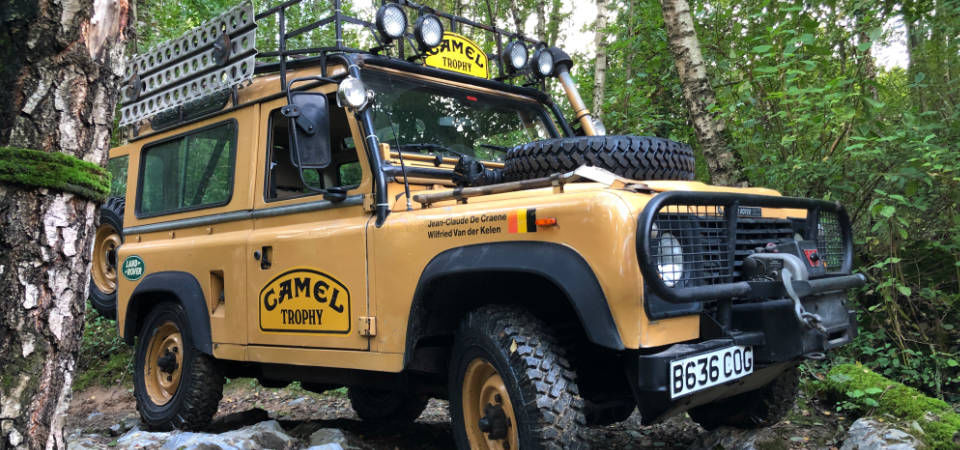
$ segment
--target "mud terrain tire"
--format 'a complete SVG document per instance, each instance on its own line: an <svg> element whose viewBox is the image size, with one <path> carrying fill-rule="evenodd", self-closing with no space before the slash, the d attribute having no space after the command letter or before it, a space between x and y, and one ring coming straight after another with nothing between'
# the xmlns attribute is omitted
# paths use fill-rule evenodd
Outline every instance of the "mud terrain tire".
<svg viewBox="0 0 960 450"><path fill-rule="evenodd" d="M138 411L143 422L149 428L155 430L181 429L186 430L200 430L208 425L217 411L222 395L224 378L211 356L201 353L194 345L185 310L179 303L165 302L154 307L145 319L137 340L135 357L134 392ZM163 380L158 382L158 376L163 376ZM168 380L164 373L172 375ZM165 363L156 362L165 359Z"/></svg>
<svg viewBox="0 0 960 450"><path fill-rule="evenodd" d="M487 405L484 395L474 395L470 392L486 392L491 385L499 385L500 391L507 394L499 409L515 419L507 428L508 435L512 426L515 435L495 442L501 446L515 438L518 444L509 448L532 449L575 449L588 448L583 431L585 426L584 405L575 380L576 376L565 357L562 349L548 326L522 309L489 305L470 312L463 320L456 335L450 366L449 381L450 410L454 428L454 438L459 449L482 448L487 444L483 439L493 436L493 432L483 432L480 423L493 414L486 414L479 421L464 419L467 413L476 418L478 405ZM486 367L488 375L480 390L471 383L473 370L477 365ZM479 403L471 404L469 398L480 399ZM499 394L490 397L500 400Z"/></svg>
<svg viewBox="0 0 960 450"><path fill-rule="evenodd" d="M723 426L727 426L744 429L754 429L768 427L780 422L789 412L795 403L799 387L799 371L795 366L781 374L771 383L759 389L693 408L688 412L691 418L705 429L709 431Z"/></svg>
<svg viewBox="0 0 960 450"><path fill-rule="evenodd" d="M602 168L626 178L638 180L692 180L694 176L694 155L690 146L658 137L632 136L591 136L542 140L522 145L509 150L504 159L504 176L507 181L513 181L545 177L555 173L569 172L585 164Z"/></svg>
<svg viewBox="0 0 960 450"><path fill-rule="evenodd" d="M117 299L116 283L119 276L119 264L116 260L116 249L123 241L123 218L125 206L125 198L111 197L100 207L100 222L96 230L89 286L91 304L100 315L110 319L116 319Z"/></svg>
<svg viewBox="0 0 960 450"><path fill-rule="evenodd" d="M391 391L352 386L348 388L348 397L354 410L361 419L372 424L383 426L401 426L411 424L418 418L425 408L429 399L425 396L419 395L409 392Z"/></svg>

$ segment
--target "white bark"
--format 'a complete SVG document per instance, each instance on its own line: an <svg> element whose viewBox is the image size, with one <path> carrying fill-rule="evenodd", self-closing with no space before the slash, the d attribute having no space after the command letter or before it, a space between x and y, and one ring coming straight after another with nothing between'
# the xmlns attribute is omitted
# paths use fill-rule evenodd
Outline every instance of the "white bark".
<svg viewBox="0 0 960 450"><path fill-rule="evenodd" d="M596 0L597 16L595 23L595 34L594 47L596 51L592 112L597 117L602 118L602 109L605 92L607 67L607 53L606 30L607 22L611 7L613 4L613 0Z"/></svg>

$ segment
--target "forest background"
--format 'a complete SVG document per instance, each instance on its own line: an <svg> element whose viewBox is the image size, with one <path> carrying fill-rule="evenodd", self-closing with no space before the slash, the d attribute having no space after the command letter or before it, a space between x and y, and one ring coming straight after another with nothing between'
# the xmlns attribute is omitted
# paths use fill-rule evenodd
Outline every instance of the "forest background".
<svg viewBox="0 0 960 450"><path fill-rule="evenodd" d="M766 0L710 1L689 4L715 99L709 110L722 127L723 142L732 153L743 183L774 188L786 195L821 198L844 203L854 224L856 267L870 279L866 288L852 296L861 328L856 341L822 362L806 364L810 376L817 377L833 364L857 361L889 377L955 404L960 401L960 145L960 0L892 1L863 0L804 2ZM584 97L601 116L610 134L656 135L691 144L698 153L698 180L711 182L708 166L694 130L665 27L662 3L645 0L491 0L487 1L433 0L425 4L482 22L518 30L551 44L567 45L575 62L573 73ZM146 0L138 5L136 52L179 35L234 4L232 0ZM92 382L114 382L130 375L129 351L112 334L112 323L88 313L77 390ZM288 17L290 25L330 14L327 3L307 1L299 13ZM877 64L877 49L898 45L906 54L899 65ZM372 20L373 9L369 1L344 2L347 10ZM271 48L271 23L260 23L257 48ZM255 4L259 11L280 2L259 0ZM323 29L305 39L326 40ZM558 100L562 97L556 85L549 85ZM492 42L480 43L492 51Z"/></svg>

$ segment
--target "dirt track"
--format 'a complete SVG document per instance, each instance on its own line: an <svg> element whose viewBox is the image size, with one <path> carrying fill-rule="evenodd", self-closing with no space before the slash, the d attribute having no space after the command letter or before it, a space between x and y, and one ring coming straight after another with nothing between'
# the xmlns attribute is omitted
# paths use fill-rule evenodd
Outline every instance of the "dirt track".
<svg viewBox="0 0 960 450"><path fill-rule="evenodd" d="M277 419L290 435L304 440L318 428L340 428L349 434L354 445L373 450L434 449L449 449L454 447L446 401L432 400L414 425L398 431L376 430L359 420L351 408L347 398L334 392L318 395L297 388L269 389L259 387L247 380L227 384L216 420L210 431L220 432L272 418ZM625 422L605 427L592 427L588 433L595 448L615 449L674 448L697 448L716 438L684 416L672 418L660 424L643 427L635 414ZM65 433L96 433L98 443L108 446L117 439L110 435L109 428L124 419L137 415L130 387L92 388L74 395ZM831 417L814 408L797 407L793 419L763 432L784 444L782 448L829 448L835 444L836 425Z"/></svg>

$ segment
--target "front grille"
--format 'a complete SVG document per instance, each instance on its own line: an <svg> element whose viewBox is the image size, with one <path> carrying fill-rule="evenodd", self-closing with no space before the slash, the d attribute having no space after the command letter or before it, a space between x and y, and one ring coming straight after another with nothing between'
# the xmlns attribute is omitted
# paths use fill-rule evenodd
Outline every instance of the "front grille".
<svg viewBox="0 0 960 450"><path fill-rule="evenodd" d="M763 247L770 243L779 244L793 239L795 234L790 221L785 219L765 218L738 218L737 222L735 259L734 266L734 281L743 281L741 267L745 258L751 254L759 247Z"/></svg>
<svg viewBox="0 0 960 450"><path fill-rule="evenodd" d="M770 244L778 245L792 242L799 234L801 240L814 241L829 274L849 273L851 269L852 238L848 216L842 206L826 201L786 197L712 192L671 191L659 193L650 200L638 217L637 240L637 253L640 269L652 293L667 302L684 303L714 299L741 298L754 288L744 283L743 264L751 253ZM774 211L788 213L788 218L762 217Z"/></svg>
<svg viewBox="0 0 960 450"><path fill-rule="evenodd" d="M687 287L742 281L741 267L744 259L757 249L770 243L779 244L794 238L795 233L789 220L768 218L737 218L733 260L731 265L729 238L729 232L723 206L685 205L667 205L659 212L655 221L656 229L652 236L652 254L658 259L666 261L661 270L661 279L670 282L676 281L675 287ZM669 263L682 259L682 265Z"/></svg>
<svg viewBox="0 0 960 450"><path fill-rule="evenodd" d="M822 211L819 215L819 221L816 238L817 242L818 252L825 265L828 272L833 272L840 271L844 261L844 250L842 230L839 218L836 213Z"/></svg>

